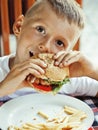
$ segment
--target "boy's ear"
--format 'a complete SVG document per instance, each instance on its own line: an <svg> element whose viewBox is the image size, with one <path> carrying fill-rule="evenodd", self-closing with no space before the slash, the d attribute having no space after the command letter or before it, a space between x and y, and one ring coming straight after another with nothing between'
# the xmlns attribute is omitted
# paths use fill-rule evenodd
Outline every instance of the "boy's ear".
<svg viewBox="0 0 98 130"><path fill-rule="evenodd" d="M20 15L17 19L13 25L13 31L16 37L18 37L21 31L21 28L23 24L24 20L24 15Z"/></svg>

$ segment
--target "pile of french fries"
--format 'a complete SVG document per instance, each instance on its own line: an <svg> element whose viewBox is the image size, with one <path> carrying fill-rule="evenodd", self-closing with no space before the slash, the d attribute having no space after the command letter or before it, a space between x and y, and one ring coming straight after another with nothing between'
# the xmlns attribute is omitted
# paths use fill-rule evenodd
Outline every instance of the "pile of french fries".
<svg viewBox="0 0 98 130"><path fill-rule="evenodd" d="M38 115L40 115L42 119L43 118L47 121L44 123L36 124L26 123L21 126L22 127L11 126L7 129L10 130L84 130L83 120L87 118L87 117L86 113L80 110L73 108L69 106L64 106L64 107L60 113L55 117L51 119L48 115L41 111L38 112Z"/></svg>

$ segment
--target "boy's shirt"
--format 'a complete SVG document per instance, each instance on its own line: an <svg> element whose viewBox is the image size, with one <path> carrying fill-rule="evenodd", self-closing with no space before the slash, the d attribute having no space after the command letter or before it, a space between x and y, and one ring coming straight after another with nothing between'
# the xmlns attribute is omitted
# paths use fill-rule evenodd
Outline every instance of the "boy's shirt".
<svg viewBox="0 0 98 130"><path fill-rule="evenodd" d="M10 71L8 63L9 63L9 58L12 56L10 55L8 56L0 57L0 82L4 79L9 72Z"/></svg>
<svg viewBox="0 0 98 130"><path fill-rule="evenodd" d="M81 95L95 96L97 94L98 90L98 81L95 80L88 77L80 77L78 78L71 78L69 83L68 83L64 85L63 86L60 90L60 93L74 95L74 96ZM7 56L1 57L0 58L0 81L2 81L10 71L9 66L9 58L14 55L12 54ZM32 88L30 88L26 87L28 88L23 88L19 90L18 90L14 93L7 96L1 97L0 100L8 100L9 98L13 98L24 95L33 93L38 92ZM13 86L14 88L14 85Z"/></svg>

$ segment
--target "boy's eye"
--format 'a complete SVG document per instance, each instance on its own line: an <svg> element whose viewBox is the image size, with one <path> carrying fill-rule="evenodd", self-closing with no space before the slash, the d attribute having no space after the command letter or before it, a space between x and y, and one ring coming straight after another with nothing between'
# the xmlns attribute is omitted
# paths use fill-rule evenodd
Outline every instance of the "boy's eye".
<svg viewBox="0 0 98 130"><path fill-rule="evenodd" d="M46 33L44 28L41 26L37 26L36 28L38 32L43 33L41 34L45 34Z"/></svg>
<svg viewBox="0 0 98 130"><path fill-rule="evenodd" d="M56 43L57 45L62 47L63 45L64 47L64 43L60 40L57 40Z"/></svg>

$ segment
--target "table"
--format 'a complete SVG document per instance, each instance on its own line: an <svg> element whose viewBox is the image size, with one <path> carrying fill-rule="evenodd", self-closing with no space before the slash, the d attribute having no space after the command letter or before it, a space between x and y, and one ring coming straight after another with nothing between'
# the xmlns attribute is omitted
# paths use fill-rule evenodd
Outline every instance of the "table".
<svg viewBox="0 0 98 130"><path fill-rule="evenodd" d="M92 97L75 97L83 101L91 107L94 113L94 118L95 116L94 124L93 122L92 128L88 129L91 130L98 130L98 98ZM2 102L4 101L0 101L0 106L1 106L6 102L8 101L6 101Z"/></svg>
<svg viewBox="0 0 98 130"><path fill-rule="evenodd" d="M79 99L83 101L91 107L94 113L94 119L95 119L93 124L93 128L94 130L98 130L98 98L92 97L76 97ZM92 128L88 129L91 130L91 129Z"/></svg>

